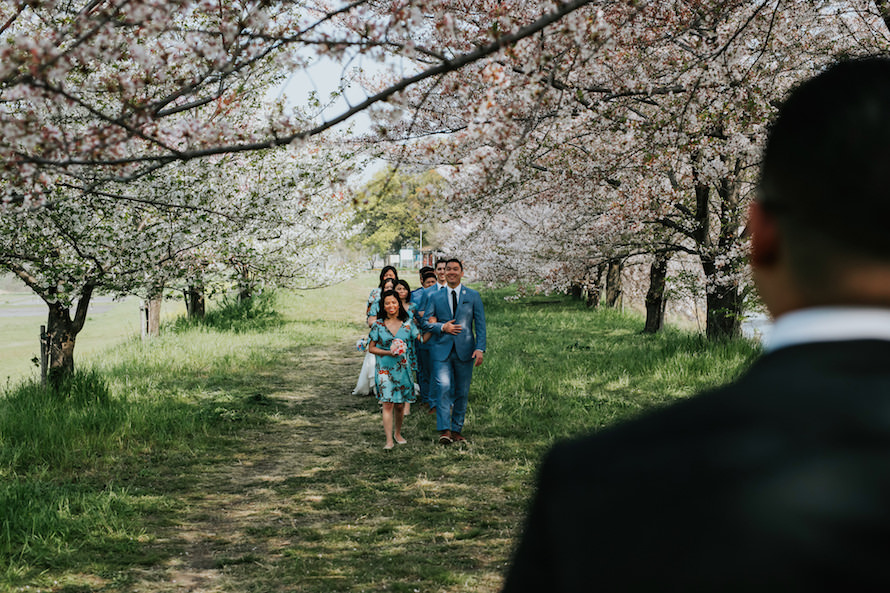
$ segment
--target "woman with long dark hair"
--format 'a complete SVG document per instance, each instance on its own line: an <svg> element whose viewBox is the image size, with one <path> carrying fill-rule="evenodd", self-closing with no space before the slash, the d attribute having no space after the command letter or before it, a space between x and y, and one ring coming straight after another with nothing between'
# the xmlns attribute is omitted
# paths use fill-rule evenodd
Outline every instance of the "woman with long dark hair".
<svg viewBox="0 0 890 593"><path fill-rule="evenodd" d="M378 286L371 290L368 300L367 307L367 322L369 327L373 326L379 306L380 295L384 290L384 284L388 278L398 282L398 270L393 266L384 266L381 270L379 277L379 281ZM371 319L373 310L374 321Z"/></svg>
<svg viewBox="0 0 890 593"><path fill-rule="evenodd" d="M389 290L381 294L381 314L370 330L368 352L376 356L375 377L377 398L382 404L383 423L386 440L385 449L392 449L395 443L406 445L407 441L401 433L405 405L415 400L414 380L411 361L414 357L414 341L421 335L417 325L402 305L398 295L395 291Z"/></svg>
<svg viewBox="0 0 890 593"><path fill-rule="evenodd" d="M392 266L385 266L380 273L378 286L371 290L366 309L366 321L369 328L373 326L379 313L380 295L384 290L393 288L397 279L397 269ZM353 391L353 395L370 395L375 389L373 376L374 372L375 357L367 351L363 363L357 383Z"/></svg>

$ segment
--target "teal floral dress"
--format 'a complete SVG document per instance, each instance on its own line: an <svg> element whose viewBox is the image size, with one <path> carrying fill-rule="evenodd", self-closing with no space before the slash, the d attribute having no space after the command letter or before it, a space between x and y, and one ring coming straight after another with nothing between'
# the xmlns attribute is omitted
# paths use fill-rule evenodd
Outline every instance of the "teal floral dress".
<svg viewBox="0 0 890 593"><path fill-rule="evenodd" d="M409 364L412 370L414 379L413 382L418 384L419 380L417 376L418 370L418 365L416 347L417 341L413 340L408 350L409 354ZM419 337L420 328L417 312L417 307L415 303L409 302L406 310L409 316L409 320L418 330L418 339Z"/></svg>
<svg viewBox="0 0 890 593"><path fill-rule="evenodd" d="M412 362L416 360L414 352L414 342L420 333L411 316L404 322L394 336L385 325L383 319L378 319L370 330L369 339L374 342L378 348L389 350L393 340L397 338L403 341L407 347L406 352L399 356L376 356L375 381L378 400L382 402L403 403L415 401L415 395Z"/></svg>
<svg viewBox="0 0 890 593"><path fill-rule="evenodd" d="M377 316L379 312L381 290L378 286L370 292L367 305L366 316L369 317L373 316Z"/></svg>

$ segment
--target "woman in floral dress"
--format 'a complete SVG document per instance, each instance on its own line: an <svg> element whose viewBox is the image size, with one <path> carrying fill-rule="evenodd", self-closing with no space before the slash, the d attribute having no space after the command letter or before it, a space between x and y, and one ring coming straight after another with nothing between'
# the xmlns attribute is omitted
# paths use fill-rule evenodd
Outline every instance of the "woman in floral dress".
<svg viewBox="0 0 890 593"><path fill-rule="evenodd" d="M396 269L391 266L387 266L380 273L380 285L372 290L369 296L366 312L368 326L372 327L376 321L379 311L381 292L392 289L395 284ZM374 390L374 377L375 357L370 352L366 352L358 379L352 395L370 395Z"/></svg>
<svg viewBox="0 0 890 593"><path fill-rule="evenodd" d="M403 279L398 279L393 288L400 300L403 307L408 314L409 318L420 329L420 320L417 313L417 307L415 303L411 302L411 292L410 287L407 281ZM417 384L418 363L417 359L416 344L415 347L410 349L409 365L412 370L413 383ZM411 405L408 401L404 407L404 416L409 415ZM419 388L415 388L416 393Z"/></svg>
<svg viewBox="0 0 890 593"><path fill-rule="evenodd" d="M385 284L388 279L392 279L393 283L398 280L398 273L396 268L392 266L384 266L381 270L379 277L379 281L378 286L372 289L369 295L367 305L367 316L368 326L371 327L376 319L377 312L379 311L379 302L381 293L386 290Z"/></svg>
<svg viewBox="0 0 890 593"><path fill-rule="evenodd" d="M393 449L394 443L403 444L408 443L401 434L405 403L414 402L415 397L413 373L410 362L413 358L414 341L420 334L416 324L404 308L396 292L391 290L381 293L381 315L370 329L368 351L376 356L376 373L375 377L377 397L382 404L382 412L386 443L384 449Z"/></svg>
<svg viewBox="0 0 890 593"><path fill-rule="evenodd" d="M395 279L388 277L381 281L381 286L374 289L371 294L373 296L376 290L376 299L372 301L369 296L369 301L367 309L367 325L372 328L380 313L380 293L390 290L394 290L397 282Z"/></svg>

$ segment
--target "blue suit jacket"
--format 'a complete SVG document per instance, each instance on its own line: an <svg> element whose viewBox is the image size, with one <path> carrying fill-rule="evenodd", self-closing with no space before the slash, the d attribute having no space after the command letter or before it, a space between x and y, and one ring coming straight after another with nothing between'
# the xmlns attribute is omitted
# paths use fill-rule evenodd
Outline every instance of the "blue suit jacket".
<svg viewBox="0 0 890 593"><path fill-rule="evenodd" d="M411 291L411 302L415 304L418 312L423 310L425 304L426 298L426 290L422 286Z"/></svg>
<svg viewBox="0 0 890 593"><path fill-rule="evenodd" d="M431 360L446 360L453 346L456 351L458 358L463 361L471 360L474 350L486 351L486 328L484 311L480 295L477 291L461 286L457 313L452 317L448 290L435 290L434 286L428 289L422 326L422 330L433 334L429 342ZM454 335L443 332L442 325L452 319L463 327L461 333ZM434 316L437 321L431 324L429 319Z"/></svg>

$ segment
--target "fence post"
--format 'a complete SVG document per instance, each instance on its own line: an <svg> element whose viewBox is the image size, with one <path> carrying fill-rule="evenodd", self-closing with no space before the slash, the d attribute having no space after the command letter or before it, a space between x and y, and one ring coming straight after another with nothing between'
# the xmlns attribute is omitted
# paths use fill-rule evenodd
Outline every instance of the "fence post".
<svg viewBox="0 0 890 593"><path fill-rule="evenodd" d="M144 341L148 338L148 307L146 301L140 301L140 317L141 339Z"/></svg>
<svg viewBox="0 0 890 593"><path fill-rule="evenodd" d="M45 386L47 382L48 354L48 337L46 333L46 325L40 325L40 363L41 385Z"/></svg>

